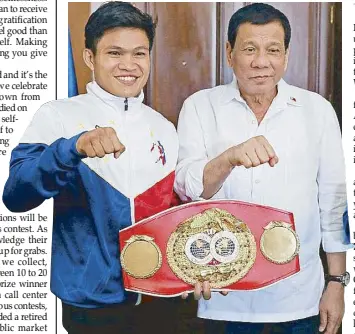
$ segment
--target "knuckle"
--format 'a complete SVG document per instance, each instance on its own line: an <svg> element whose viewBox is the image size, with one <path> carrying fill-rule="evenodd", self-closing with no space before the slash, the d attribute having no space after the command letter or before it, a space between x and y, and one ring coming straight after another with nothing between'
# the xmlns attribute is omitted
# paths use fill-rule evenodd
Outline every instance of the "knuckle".
<svg viewBox="0 0 355 334"><path fill-rule="evenodd" d="M264 142L263 137L263 136L258 136L254 137L255 143L257 143L257 145L259 145L263 143Z"/></svg>
<svg viewBox="0 0 355 334"><path fill-rule="evenodd" d="M113 147L107 146L109 147L105 147L104 149L104 153L107 154L113 153L114 151Z"/></svg>
<svg viewBox="0 0 355 334"><path fill-rule="evenodd" d="M96 156L101 158L102 157L104 156L104 152L100 149L96 149L95 152L96 152Z"/></svg>
<svg viewBox="0 0 355 334"><path fill-rule="evenodd" d="M117 138L117 135L115 130L111 127L109 127L108 129L107 127L107 132L108 136L112 137Z"/></svg>
<svg viewBox="0 0 355 334"><path fill-rule="evenodd" d="M338 318L339 318L337 314L330 314L329 317L329 322L334 324L337 323Z"/></svg>
<svg viewBox="0 0 355 334"><path fill-rule="evenodd" d="M101 136L104 132L104 128L100 128L102 127L98 128L95 128L97 129L93 130L92 134L96 136Z"/></svg>
<svg viewBox="0 0 355 334"><path fill-rule="evenodd" d="M251 144L254 145L258 142L258 141L257 137L253 137L251 138L246 142Z"/></svg>
<svg viewBox="0 0 355 334"><path fill-rule="evenodd" d="M265 136L264 135L261 135L257 136L260 140L266 140Z"/></svg>
<svg viewBox="0 0 355 334"><path fill-rule="evenodd" d="M247 143L245 142L243 143L242 143L235 147L234 153L237 154L240 152L244 152L247 145Z"/></svg>
<svg viewBox="0 0 355 334"><path fill-rule="evenodd" d="M112 153L113 151L113 146L111 144L105 143L101 146L103 147L103 151L106 153Z"/></svg>

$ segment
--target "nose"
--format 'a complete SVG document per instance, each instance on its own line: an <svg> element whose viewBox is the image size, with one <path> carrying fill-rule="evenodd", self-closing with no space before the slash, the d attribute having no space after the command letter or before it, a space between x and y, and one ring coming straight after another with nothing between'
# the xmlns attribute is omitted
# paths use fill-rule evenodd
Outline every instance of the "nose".
<svg viewBox="0 0 355 334"><path fill-rule="evenodd" d="M120 58L118 65L118 68L121 70L132 71L136 69L137 65L134 59L130 54L127 54Z"/></svg>
<svg viewBox="0 0 355 334"><path fill-rule="evenodd" d="M270 66L270 60L266 52L262 50L258 52L257 52L252 62L252 67L261 68L266 68Z"/></svg>

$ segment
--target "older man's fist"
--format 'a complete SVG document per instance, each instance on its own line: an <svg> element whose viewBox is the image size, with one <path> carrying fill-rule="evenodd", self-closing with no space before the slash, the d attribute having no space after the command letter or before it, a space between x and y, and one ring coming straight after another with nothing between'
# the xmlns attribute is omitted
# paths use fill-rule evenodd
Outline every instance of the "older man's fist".
<svg viewBox="0 0 355 334"><path fill-rule="evenodd" d="M257 136L250 139L236 146L231 147L227 150L228 158L229 162L232 167L237 166L243 166L246 168L256 167L262 164L267 163L272 167L276 165L279 160L273 148L264 136Z"/></svg>

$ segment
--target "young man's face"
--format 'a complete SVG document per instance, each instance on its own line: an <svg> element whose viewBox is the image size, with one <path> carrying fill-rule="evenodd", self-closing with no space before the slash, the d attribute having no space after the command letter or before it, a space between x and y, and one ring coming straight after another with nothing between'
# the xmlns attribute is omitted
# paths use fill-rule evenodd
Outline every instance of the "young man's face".
<svg viewBox="0 0 355 334"><path fill-rule="evenodd" d="M251 95L265 94L274 91L278 82L284 74L287 66L288 56L288 52L285 50L284 39L285 34L282 25L278 22L273 22L263 25L254 25L250 23L244 23L240 25L237 34L233 50L228 41L227 46L227 55L229 64L233 69L238 81L238 85L242 92Z"/></svg>
<svg viewBox="0 0 355 334"><path fill-rule="evenodd" d="M114 95L122 97L134 97L138 95L147 82L150 70L150 64L149 41L145 31L137 28L114 28L114 29L106 31L97 44L95 56L88 48L84 52L84 59L86 63L94 73L95 80L101 88Z"/></svg>

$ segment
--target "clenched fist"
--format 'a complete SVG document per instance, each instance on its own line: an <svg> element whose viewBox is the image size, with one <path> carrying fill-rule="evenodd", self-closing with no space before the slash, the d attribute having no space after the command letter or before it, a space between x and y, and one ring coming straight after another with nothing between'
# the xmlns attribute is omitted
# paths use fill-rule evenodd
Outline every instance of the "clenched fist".
<svg viewBox="0 0 355 334"><path fill-rule="evenodd" d="M270 144L264 136L258 136L250 139L242 143L227 150L227 154L229 162L232 166L243 166L246 168L256 167L262 164L267 163L273 168L278 162L278 158L274 150Z"/></svg>
<svg viewBox="0 0 355 334"><path fill-rule="evenodd" d="M91 158L95 157L99 157L101 158L108 154L114 153L114 157L117 159L125 150L125 146L120 142L114 129L110 127L102 127L87 132L81 135L77 141L76 146L77 151L81 154Z"/></svg>

